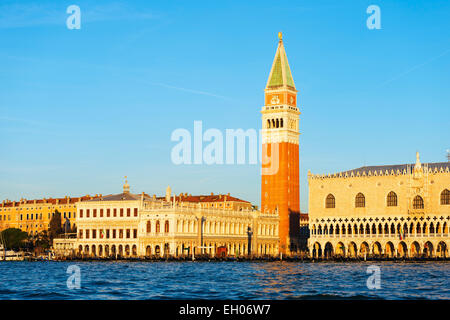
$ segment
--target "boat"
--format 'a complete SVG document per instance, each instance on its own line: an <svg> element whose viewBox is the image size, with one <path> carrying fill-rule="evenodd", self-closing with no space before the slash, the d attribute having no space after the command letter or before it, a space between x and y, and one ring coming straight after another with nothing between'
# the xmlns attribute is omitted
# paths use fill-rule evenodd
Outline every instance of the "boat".
<svg viewBox="0 0 450 320"><path fill-rule="evenodd" d="M0 261L22 261L25 259L25 255L24 252L17 252L13 250L6 250L2 244L0 244Z"/></svg>
<svg viewBox="0 0 450 320"><path fill-rule="evenodd" d="M5 244L5 240L3 236L3 233L0 233L0 261L21 261L25 260L25 253L21 251L17 252L13 250L7 250Z"/></svg>

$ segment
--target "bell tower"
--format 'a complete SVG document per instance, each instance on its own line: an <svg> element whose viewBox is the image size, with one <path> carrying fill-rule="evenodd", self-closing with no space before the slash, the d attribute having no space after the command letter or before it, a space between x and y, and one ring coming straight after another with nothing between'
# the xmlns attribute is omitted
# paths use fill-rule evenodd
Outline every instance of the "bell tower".
<svg viewBox="0 0 450 320"><path fill-rule="evenodd" d="M299 117L300 113L297 107L297 93L285 51L281 33L280 31L278 46L266 86L265 91L265 104L262 108L262 172L261 211L278 211L280 218L279 230L280 244L279 250L284 254L289 254L298 250L299 240L300 197L299 192Z"/></svg>

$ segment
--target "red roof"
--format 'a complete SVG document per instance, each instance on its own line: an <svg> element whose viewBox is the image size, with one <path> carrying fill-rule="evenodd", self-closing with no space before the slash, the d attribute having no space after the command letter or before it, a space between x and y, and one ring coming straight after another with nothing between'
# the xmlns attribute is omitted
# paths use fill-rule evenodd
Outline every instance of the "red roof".
<svg viewBox="0 0 450 320"><path fill-rule="evenodd" d="M85 195L87 196L77 197L56 198L40 199L30 200L14 201L10 201L6 202L6 200L3 204L3 207L17 207L21 205L30 204L50 204L54 205L58 203L59 204L73 204L79 201L84 201L101 197L98 195L93 196Z"/></svg>
<svg viewBox="0 0 450 320"><path fill-rule="evenodd" d="M223 201L232 202L238 202L249 203L251 202L247 201L228 195L223 195L219 194L219 195L179 195L175 195L177 201L192 202L196 203L205 202L225 202Z"/></svg>

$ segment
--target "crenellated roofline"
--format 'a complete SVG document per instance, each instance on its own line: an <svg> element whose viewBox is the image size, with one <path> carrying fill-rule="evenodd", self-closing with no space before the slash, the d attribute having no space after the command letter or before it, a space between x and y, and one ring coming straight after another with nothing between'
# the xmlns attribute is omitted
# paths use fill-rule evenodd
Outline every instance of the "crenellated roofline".
<svg viewBox="0 0 450 320"><path fill-rule="evenodd" d="M376 176L394 176L407 175L414 174L414 169L416 164L403 164L401 165L371 166L367 166L347 171L330 174L314 174L308 171L308 179L318 179L341 178L365 177ZM441 162L439 163L431 163L421 164L421 168L424 173L433 174L446 174L450 173L450 162Z"/></svg>

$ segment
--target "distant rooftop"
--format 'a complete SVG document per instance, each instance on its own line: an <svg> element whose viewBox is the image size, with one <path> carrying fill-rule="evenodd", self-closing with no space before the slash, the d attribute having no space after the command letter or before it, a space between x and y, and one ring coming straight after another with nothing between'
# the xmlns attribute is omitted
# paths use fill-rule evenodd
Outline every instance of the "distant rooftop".
<svg viewBox="0 0 450 320"><path fill-rule="evenodd" d="M70 197L66 196L65 198L52 198L30 199L32 200L26 199L21 199L18 201L12 201L7 199L3 201L0 205L4 207L9 207L23 205L30 205L37 204L44 205L48 204L51 205L62 204L60 205L67 204L74 204L80 201L87 201L101 197L101 195L97 195L93 196L88 195L80 197Z"/></svg>
<svg viewBox="0 0 450 320"><path fill-rule="evenodd" d="M95 198L88 201L125 201L136 200L140 200L142 196L142 194L133 194L126 192L124 193L107 195L102 197ZM150 199L150 195L143 193L144 197L144 199Z"/></svg>
<svg viewBox="0 0 450 320"><path fill-rule="evenodd" d="M196 202L194 203L203 202L218 202L229 201L240 202L249 203L251 202L247 201L228 195L230 194L224 195L220 194L216 195L212 194L213 195L185 195L177 196L176 198L181 201L188 202Z"/></svg>

